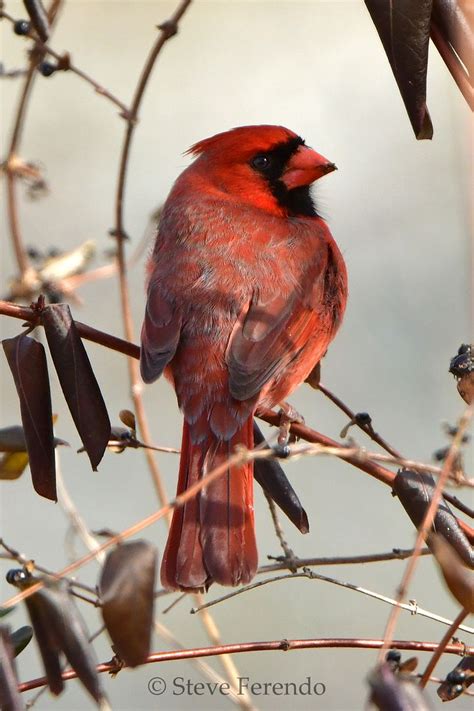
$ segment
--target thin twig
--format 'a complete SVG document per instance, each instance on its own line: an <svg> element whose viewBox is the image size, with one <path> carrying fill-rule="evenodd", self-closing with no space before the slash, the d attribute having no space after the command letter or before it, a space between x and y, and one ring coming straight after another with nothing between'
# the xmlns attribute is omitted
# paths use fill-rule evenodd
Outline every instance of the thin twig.
<svg viewBox="0 0 474 711"><path fill-rule="evenodd" d="M94 554L99 565L103 565L105 558L105 553L99 550L100 545L89 530L73 501L66 487L61 471L59 450L56 447L55 452L56 475L58 492L58 499L59 503L67 517L73 530L79 535L87 549Z"/></svg>
<svg viewBox="0 0 474 711"><path fill-rule="evenodd" d="M298 569L299 568L314 566L353 565L398 560L403 560L412 556L414 551L413 549L394 549L390 552L352 556L329 557L297 558L295 562ZM275 558L279 562L259 567L257 574L278 571L287 569L286 561ZM420 555L431 555L431 551L427 548L421 551Z"/></svg>
<svg viewBox="0 0 474 711"><path fill-rule="evenodd" d="M430 660L420 680L420 686L424 688L432 674L447 645L458 629L461 629L463 620L467 617L468 613L467 609L462 609L447 631L446 632Z"/></svg>
<svg viewBox="0 0 474 711"><path fill-rule="evenodd" d="M319 639L303 639L293 640L285 639L269 641L237 643L217 646L159 652L150 655L145 663L158 663L170 661L193 659L220 655L268 651L289 651L305 649L339 648L348 649L379 649L383 647L384 641L380 639L334 638L323 638ZM423 652L433 652L437 646L436 642L405 640L394 640L390 647L402 651ZM465 654L474 654L474 647L466 647L463 643L449 644L445 649L445 653L461 656ZM46 685L47 679L42 677L19 684L19 692L28 691ZM119 668L116 661L96 665L97 673L117 673L124 665ZM62 674L62 678L66 681L77 677L76 671L68 670Z"/></svg>
<svg viewBox="0 0 474 711"><path fill-rule="evenodd" d="M372 425L367 424L363 425L357 422L356 415L344 402L325 386L321 383L318 384L318 389L342 411L348 416L351 421L355 424L363 431L374 441L381 447L394 457L399 458L403 456L373 429Z"/></svg>
<svg viewBox="0 0 474 711"><path fill-rule="evenodd" d="M60 69L69 71L78 76L91 85L97 94L102 95L116 105L121 111L121 116L127 120L129 116L129 111L128 107L108 90L92 78L92 77L72 63L69 56L62 56L54 50L47 44L41 41L34 32L31 30L23 35L34 42L34 46L38 53L43 54L47 54L55 58L59 64ZM16 19L3 10L0 10L0 18L4 18L14 24Z"/></svg>
<svg viewBox="0 0 474 711"><path fill-rule="evenodd" d="M473 414L473 407L468 407L461 418L458 427L443 465L442 472L437 481L431 500L419 529L414 549L414 554L409 560L402 579L397 591L397 602L402 603L407 594L408 587L416 567L423 544L432 526L443 492L443 488L448 478L452 466L455 461L463 441L463 437ZM384 646L379 653L379 663L383 660L384 654L390 644L393 637L400 609L400 606L394 606L388 619L384 635Z"/></svg>
<svg viewBox="0 0 474 711"><path fill-rule="evenodd" d="M276 505L270 495L264 490L264 494L268 504L275 532L281 547L284 553L283 562L283 567L288 569L292 572L295 573L298 568L298 560L293 551L289 546L285 538L284 532L279 519L276 509Z"/></svg>
<svg viewBox="0 0 474 711"><path fill-rule="evenodd" d="M32 268L24 245L19 223L17 189L17 175L8 168L18 151L30 96L36 74L36 68L41 58L41 54L33 51L30 56L29 65L20 96L6 158L7 204L9 227L16 259L22 282L26 283L33 278L34 272ZM51 29L53 27L55 19L60 8L62 0L52 0L48 10L48 17Z"/></svg>
<svg viewBox="0 0 474 711"><path fill-rule="evenodd" d="M191 614L196 614L211 607L254 589L270 584L284 580L302 578L330 583L368 596L409 612L413 615L415 614L428 618L446 625L453 625L452 621L418 606L417 602L410 602L410 604L400 603L396 600L354 584L342 581L316 573L310 569L306 569L301 572L276 576L252 583L212 600L197 608L190 609ZM474 634L474 629L466 626L462 626L463 631Z"/></svg>

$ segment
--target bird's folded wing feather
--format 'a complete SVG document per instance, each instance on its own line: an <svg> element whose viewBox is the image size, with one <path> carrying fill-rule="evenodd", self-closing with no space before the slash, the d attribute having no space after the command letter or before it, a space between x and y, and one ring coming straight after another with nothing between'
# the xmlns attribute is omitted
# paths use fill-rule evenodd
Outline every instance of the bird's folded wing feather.
<svg viewBox="0 0 474 711"><path fill-rule="evenodd" d="M246 400L256 395L271 378L278 377L300 353L310 338L318 328L324 295L324 279L327 260L327 251L323 250L308 267L301 285L289 294L281 294L276 284L274 295L263 297L256 291L238 319L230 338L226 353L226 361L229 371L229 383L231 395L238 400Z"/></svg>
<svg viewBox="0 0 474 711"><path fill-rule="evenodd" d="M158 286L152 284L149 289L145 316L142 329L141 340L140 366L142 378L147 383L153 382L162 375L164 369L176 352L180 336L182 321L182 315L161 292Z"/></svg>

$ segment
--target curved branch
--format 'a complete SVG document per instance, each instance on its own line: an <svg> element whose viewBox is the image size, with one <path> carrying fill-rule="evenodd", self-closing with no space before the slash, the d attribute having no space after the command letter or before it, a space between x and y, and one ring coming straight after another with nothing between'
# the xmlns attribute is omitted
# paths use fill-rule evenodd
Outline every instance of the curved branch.
<svg viewBox="0 0 474 711"><path fill-rule="evenodd" d="M251 642L160 652L149 655L146 664L191 659L229 654L268 651L289 651L305 649L337 648L350 649L380 649L383 645L382 639L330 638L319 639L282 640ZM427 652L433 652L438 646L438 642L395 640L391 643L391 648L404 651ZM449 654L460 655L474 654L474 647L467 647L461 643L447 645L444 651ZM32 690L47 685L46 677L42 677L19 684L19 692ZM116 661L97 665L97 672L118 673L124 665L118 666ZM75 679L78 675L72 669L62 673L63 680Z"/></svg>

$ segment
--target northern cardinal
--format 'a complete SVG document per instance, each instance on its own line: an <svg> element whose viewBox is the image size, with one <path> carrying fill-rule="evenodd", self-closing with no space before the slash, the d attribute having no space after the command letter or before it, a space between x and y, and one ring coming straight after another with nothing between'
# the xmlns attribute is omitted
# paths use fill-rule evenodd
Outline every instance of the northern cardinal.
<svg viewBox="0 0 474 711"><path fill-rule="evenodd" d="M144 382L153 382L163 373L173 384L184 419L178 486L179 494L232 455L236 444L253 449L253 417L259 405L269 407L279 404L303 382L326 351L341 322L347 298L347 277L343 258L325 222L318 215L310 195L309 184L335 169L335 165L305 145L298 135L279 125L242 126L200 141L188 151L196 160L178 177L165 204L154 249L148 264L148 289L146 310L141 337L141 372ZM258 559L254 526L253 491L253 466L251 462L230 469L174 513L161 568L161 582L167 589L204 590L212 582L233 586L250 582L256 571Z"/></svg>

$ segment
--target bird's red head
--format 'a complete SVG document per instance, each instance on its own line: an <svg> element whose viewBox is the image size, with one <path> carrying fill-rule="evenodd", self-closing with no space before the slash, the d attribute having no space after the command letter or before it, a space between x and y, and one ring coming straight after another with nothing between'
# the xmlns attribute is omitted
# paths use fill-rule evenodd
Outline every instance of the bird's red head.
<svg viewBox="0 0 474 711"><path fill-rule="evenodd" d="M290 130L280 126L258 125L240 127L205 139L192 146L187 152L197 157L190 169L193 176L198 176L216 191L232 197L237 195L239 200L278 214L301 215L316 215L309 191L311 183L335 169L335 165L305 145L304 140Z"/></svg>

